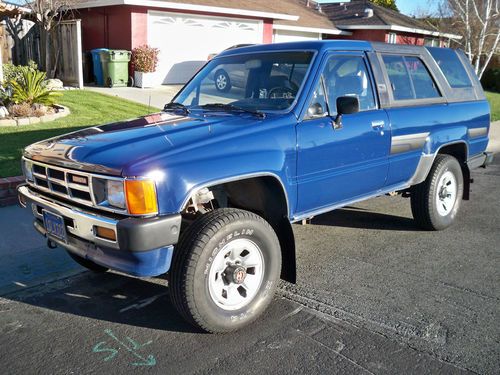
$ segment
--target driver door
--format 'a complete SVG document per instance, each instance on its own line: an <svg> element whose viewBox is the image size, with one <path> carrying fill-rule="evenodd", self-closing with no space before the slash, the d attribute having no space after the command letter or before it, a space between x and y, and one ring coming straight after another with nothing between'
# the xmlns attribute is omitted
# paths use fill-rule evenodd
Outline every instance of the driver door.
<svg viewBox="0 0 500 375"><path fill-rule="evenodd" d="M297 169L298 199L296 216L306 215L315 211L328 210L328 207L348 202L379 191L384 185L388 172L388 157L390 149L390 128L386 112L378 107L373 87L373 80L363 53L330 53L323 63L322 74L310 98L308 111L303 119L297 126L298 154ZM360 112L342 116L342 127L333 126L336 114L336 98L342 96L356 96L360 104Z"/></svg>

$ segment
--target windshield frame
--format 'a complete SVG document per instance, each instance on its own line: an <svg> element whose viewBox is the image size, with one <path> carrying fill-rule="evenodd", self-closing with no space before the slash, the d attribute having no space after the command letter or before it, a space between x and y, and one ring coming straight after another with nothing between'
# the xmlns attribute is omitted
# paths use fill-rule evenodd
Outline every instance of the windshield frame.
<svg viewBox="0 0 500 375"><path fill-rule="evenodd" d="M305 87L311 73L312 69L316 62L316 59L319 53L318 49L279 49L275 50L260 50L237 53L224 54L224 51L217 55L212 59L207 61L176 94L170 102L176 102L177 99L182 93L203 70L213 61L227 57L246 55L270 53L302 52L311 52L312 56L310 62L303 80L292 103L286 109L276 110L272 110L268 109L264 110L257 109L258 112L270 114L286 114L291 112L295 109ZM200 108L194 108L188 107L191 112L201 110L199 111L204 111Z"/></svg>

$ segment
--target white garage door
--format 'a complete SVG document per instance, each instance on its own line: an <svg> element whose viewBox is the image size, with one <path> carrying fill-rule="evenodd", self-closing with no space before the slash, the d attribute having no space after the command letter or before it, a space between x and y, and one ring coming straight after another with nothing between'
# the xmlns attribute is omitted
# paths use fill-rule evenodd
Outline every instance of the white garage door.
<svg viewBox="0 0 500 375"><path fill-rule="evenodd" d="M156 74L156 79L164 84L186 83L192 76L207 60L209 54L218 53L229 47L237 44L252 43L262 43L263 37L263 30L262 21L257 21L192 15L186 14L150 11L148 15L148 43L160 50L159 62Z"/></svg>
<svg viewBox="0 0 500 375"><path fill-rule="evenodd" d="M321 39L321 34L317 33L305 32L298 31L282 30L275 30L273 38L273 42L276 43L287 42L298 41L317 40Z"/></svg>

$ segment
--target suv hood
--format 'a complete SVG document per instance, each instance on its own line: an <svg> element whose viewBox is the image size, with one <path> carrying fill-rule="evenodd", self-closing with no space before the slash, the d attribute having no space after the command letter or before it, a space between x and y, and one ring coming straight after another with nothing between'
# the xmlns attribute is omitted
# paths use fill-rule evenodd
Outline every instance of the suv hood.
<svg viewBox="0 0 500 375"><path fill-rule="evenodd" d="M207 117L202 113L198 115L183 116L170 113L161 112L136 119L88 128L39 142L28 146L24 151L24 156L30 159L73 169L118 176L125 175L127 170L134 164L177 150L189 145L189 149L203 144L215 142L219 138L263 121L250 114L210 113Z"/></svg>

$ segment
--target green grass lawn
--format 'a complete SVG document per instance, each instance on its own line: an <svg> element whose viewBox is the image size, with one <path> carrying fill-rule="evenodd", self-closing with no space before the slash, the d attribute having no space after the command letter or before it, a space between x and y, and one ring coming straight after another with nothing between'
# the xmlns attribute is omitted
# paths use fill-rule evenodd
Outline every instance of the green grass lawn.
<svg viewBox="0 0 500 375"><path fill-rule="evenodd" d="M490 104L491 114L491 121L499 121L500 119L500 93L490 92L486 92L486 96Z"/></svg>
<svg viewBox="0 0 500 375"><path fill-rule="evenodd" d="M20 163L23 148L31 143L76 130L89 126L93 126L140 116L157 110L140 104L115 97L84 90L64 91L63 96L59 99L59 103L70 108L71 114L58 120L47 123L16 127L0 127L0 177L16 176L21 174Z"/></svg>

